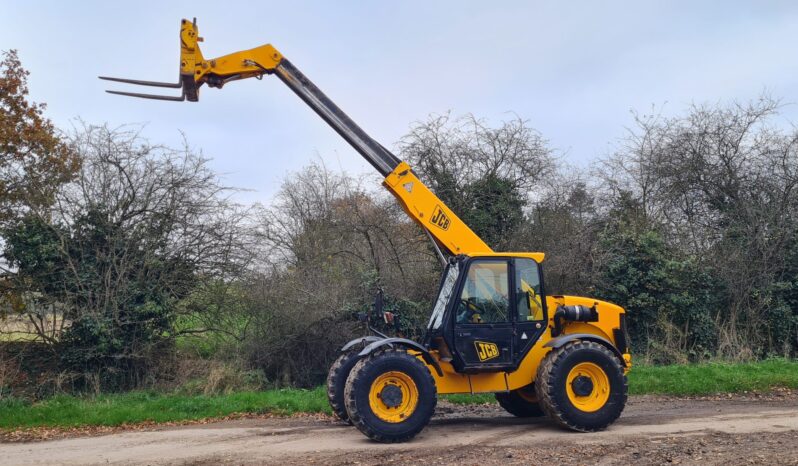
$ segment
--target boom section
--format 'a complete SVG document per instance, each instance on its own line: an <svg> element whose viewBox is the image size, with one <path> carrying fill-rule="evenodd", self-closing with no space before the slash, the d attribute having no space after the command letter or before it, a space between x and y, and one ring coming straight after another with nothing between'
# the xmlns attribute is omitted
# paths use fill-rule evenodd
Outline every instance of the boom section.
<svg viewBox="0 0 798 466"><path fill-rule="evenodd" d="M274 74L296 94L325 121L383 176L387 176L402 162L398 158L373 139L353 121L330 99L287 59L283 58L274 70Z"/></svg>
<svg viewBox="0 0 798 466"><path fill-rule="evenodd" d="M492 252L491 248L477 235L441 200L413 173L409 165L401 160L372 138L355 123L329 98L290 62L283 57L279 64L274 68L274 72L281 80L337 132L385 178L382 185L395 196L406 213L418 224L425 229L451 254L471 254L483 252Z"/></svg>
<svg viewBox="0 0 798 466"><path fill-rule="evenodd" d="M382 183L397 199L407 214L433 237L438 245L453 255L462 254L491 253L492 249L458 217L425 185L418 179L409 166L372 138L351 119L298 69L269 43L252 49L239 51L212 59L205 59L198 44L203 39L199 36L196 21L181 21L180 41L181 47L180 76L177 83L169 83L105 77L100 79L137 85L172 88L181 88L181 96L170 96L114 91L106 91L114 94L168 101L199 101L199 87L206 83L209 87L220 88L232 81L250 78L260 79L265 74L274 74L296 94L340 135L386 179Z"/></svg>

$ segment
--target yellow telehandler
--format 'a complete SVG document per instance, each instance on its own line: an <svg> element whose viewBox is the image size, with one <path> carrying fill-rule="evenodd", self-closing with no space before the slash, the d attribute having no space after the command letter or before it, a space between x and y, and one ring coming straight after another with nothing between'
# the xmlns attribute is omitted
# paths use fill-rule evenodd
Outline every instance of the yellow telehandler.
<svg viewBox="0 0 798 466"><path fill-rule="evenodd" d="M418 178L411 167L370 137L271 44L207 60L200 51L196 21L182 20L180 34L180 77L177 84L104 77L100 78L130 84L181 89L180 97L113 91L109 93L143 98L174 101L198 101L201 85L219 88L232 81L274 74L336 131L384 177L383 186L394 195L409 217L430 237L444 268L424 339L419 342L377 333L348 342L331 368L327 381L329 401L335 414L373 440L383 442L401 442L411 439L426 426L434 412L438 394L494 393L501 407L518 417L547 416L557 424L576 431L589 432L604 429L620 416L627 398L627 373L631 366L624 310L616 305L590 298L545 294L541 264L545 255L540 252L495 252Z"/></svg>

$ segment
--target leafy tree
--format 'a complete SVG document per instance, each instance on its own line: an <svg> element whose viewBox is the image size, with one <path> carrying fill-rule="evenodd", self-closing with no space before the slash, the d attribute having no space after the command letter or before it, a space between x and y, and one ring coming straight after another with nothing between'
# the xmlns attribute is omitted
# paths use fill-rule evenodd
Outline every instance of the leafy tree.
<svg viewBox="0 0 798 466"><path fill-rule="evenodd" d="M503 245L511 241L512 237L524 220L523 209L526 203L525 199L512 184L505 179L497 178L490 175L470 183L464 187L464 200L467 204L462 211L461 217L488 245Z"/></svg>
<svg viewBox="0 0 798 466"><path fill-rule="evenodd" d="M52 203L54 194L59 185L71 179L79 168L80 158L76 151L60 138L53 124L43 116L45 105L29 102L27 80L29 72L24 69L15 50L3 52L3 59L0 63L0 225L29 210L47 206Z"/></svg>
<svg viewBox="0 0 798 466"><path fill-rule="evenodd" d="M699 359L709 357L717 345L717 331L715 327L713 313L720 307L718 285L710 275L690 259L682 260L665 243L660 233L654 230L635 232L621 224L605 231L600 240L599 246L604 256L599 268L600 274L595 292L597 296L618 304L626 309L633 349L652 358L653 362L663 363L676 362L685 357Z"/></svg>

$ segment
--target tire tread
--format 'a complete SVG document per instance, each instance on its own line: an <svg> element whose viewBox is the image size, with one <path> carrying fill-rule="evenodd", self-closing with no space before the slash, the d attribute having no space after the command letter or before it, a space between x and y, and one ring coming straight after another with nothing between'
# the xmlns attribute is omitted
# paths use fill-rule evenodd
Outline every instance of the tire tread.
<svg viewBox="0 0 798 466"><path fill-rule="evenodd" d="M549 418L562 427L579 432L594 432L603 430L618 418L623 408L613 417L609 417L600 424L593 426L578 425L568 418L564 412L563 407L558 404L555 398L557 388L552 383L555 374L562 370L561 365L566 357L578 351L589 350L595 350L601 352L614 362L615 369L622 373L623 369L617 357L603 345L592 341L574 341L566 344L560 348L550 351L544 358L539 367L535 384L540 406ZM627 402L628 382L627 377L622 375L622 406Z"/></svg>
<svg viewBox="0 0 798 466"><path fill-rule="evenodd" d="M425 427L429 419L422 423L416 428L402 435L387 436L374 429L365 420L363 415L359 411L355 401L356 391L355 386L362 382L364 368L383 358L400 358L410 360L422 367L425 380L433 389L431 416L435 409L437 401L437 391L434 379L425 365L415 357L400 349L389 349L362 359L354 366L346 382L345 395L346 405L350 420L357 429L372 440L383 443L398 443L410 440Z"/></svg>
<svg viewBox="0 0 798 466"><path fill-rule="evenodd" d="M326 381L327 395L329 403L334 414L338 419L351 425L352 424L347 411L345 403L345 399L338 396L337 389L341 384L345 384L348 376L350 372L344 373L344 369L351 363L352 358L358 358L357 351L349 351L340 355L334 362L330 368Z"/></svg>

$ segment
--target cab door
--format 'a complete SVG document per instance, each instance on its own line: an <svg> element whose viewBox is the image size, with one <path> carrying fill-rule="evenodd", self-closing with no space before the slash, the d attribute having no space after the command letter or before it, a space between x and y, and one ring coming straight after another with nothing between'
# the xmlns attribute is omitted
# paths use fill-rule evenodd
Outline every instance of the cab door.
<svg viewBox="0 0 798 466"><path fill-rule="evenodd" d="M534 260L527 258L515 258L513 262L514 280L515 313L514 352L513 360L518 364L534 345L545 330L547 325L547 312L540 265Z"/></svg>
<svg viewBox="0 0 798 466"><path fill-rule="evenodd" d="M507 259L479 258L470 260L466 265L466 270L453 307L455 362L456 369L466 372L495 371L512 367L515 348L513 321L514 306L512 300L513 293L511 287L511 261Z"/></svg>

